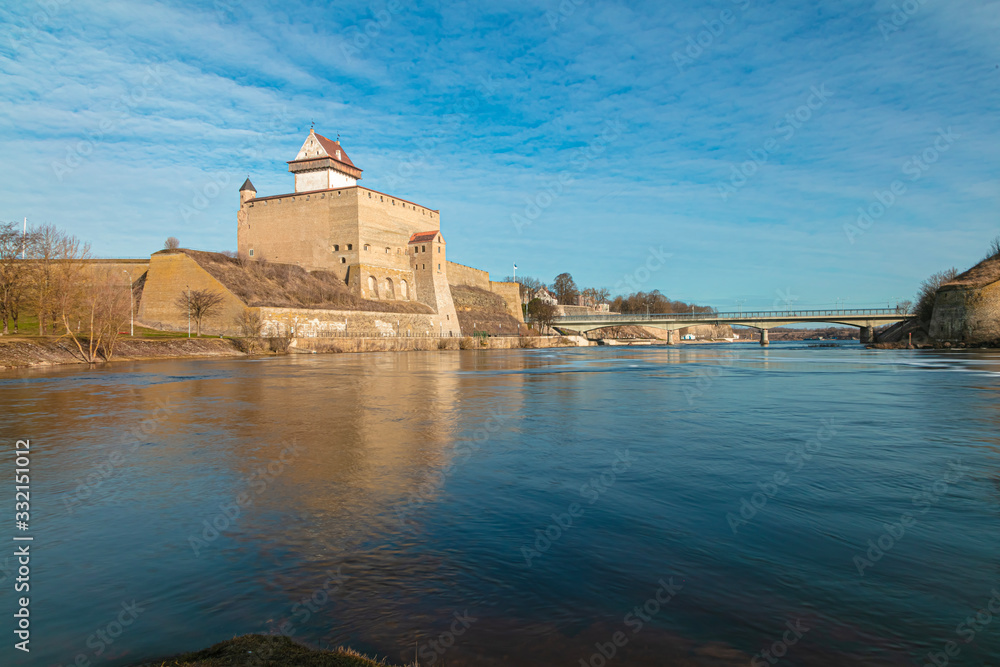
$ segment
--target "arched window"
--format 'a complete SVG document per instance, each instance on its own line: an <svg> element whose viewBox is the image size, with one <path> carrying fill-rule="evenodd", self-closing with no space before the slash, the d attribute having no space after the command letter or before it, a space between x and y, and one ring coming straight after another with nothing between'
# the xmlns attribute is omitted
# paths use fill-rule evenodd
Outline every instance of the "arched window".
<svg viewBox="0 0 1000 667"><path fill-rule="evenodd" d="M400 297L403 299L409 299L408 292L408 282L404 279L400 281Z"/></svg>
<svg viewBox="0 0 1000 667"><path fill-rule="evenodd" d="M387 299L395 299L393 282L391 278L386 278L385 285L385 295Z"/></svg>
<svg viewBox="0 0 1000 667"><path fill-rule="evenodd" d="M378 289L377 282L374 276L369 275L368 280L369 295L373 298L378 298Z"/></svg>
<svg viewBox="0 0 1000 667"><path fill-rule="evenodd" d="M337 244L336 243L333 247L334 252L339 252L340 248L341 247Z"/></svg>

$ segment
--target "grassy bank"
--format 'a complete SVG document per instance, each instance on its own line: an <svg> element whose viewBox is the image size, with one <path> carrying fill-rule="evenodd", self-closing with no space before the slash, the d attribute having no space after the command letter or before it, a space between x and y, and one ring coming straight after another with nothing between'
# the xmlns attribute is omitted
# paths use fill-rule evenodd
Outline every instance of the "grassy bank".
<svg viewBox="0 0 1000 667"><path fill-rule="evenodd" d="M134 666L137 667L316 667L393 667L387 663L375 661L348 649L329 651L309 649L283 636L247 635L223 642L204 650Z"/></svg>

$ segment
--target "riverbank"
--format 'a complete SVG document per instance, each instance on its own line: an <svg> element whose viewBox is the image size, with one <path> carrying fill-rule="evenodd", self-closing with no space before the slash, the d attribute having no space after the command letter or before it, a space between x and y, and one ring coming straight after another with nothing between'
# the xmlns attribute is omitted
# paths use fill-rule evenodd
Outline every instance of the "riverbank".
<svg viewBox="0 0 1000 667"><path fill-rule="evenodd" d="M387 662L378 662L349 649L339 648L332 651L311 649L295 642L286 636L245 635L215 645L204 650L134 666L137 667L246 667L394 667Z"/></svg>
<svg viewBox="0 0 1000 667"><path fill-rule="evenodd" d="M414 338L402 337L328 338L307 338L291 339L286 353L326 354L372 352L390 352L487 349L530 349L581 346L592 344L583 338L558 336L510 337ZM117 344L111 362L182 358L221 358L246 356L235 340L222 338L189 338L139 339L123 338ZM21 368L85 363L74 343L66 337L18 337L0 338L0 368Z"/></svg>

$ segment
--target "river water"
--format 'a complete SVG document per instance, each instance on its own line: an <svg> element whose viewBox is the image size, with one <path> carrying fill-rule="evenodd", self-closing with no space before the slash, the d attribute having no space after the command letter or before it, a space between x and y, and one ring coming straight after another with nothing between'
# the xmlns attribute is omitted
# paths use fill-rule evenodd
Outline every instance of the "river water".
<svg viewBox="0 0 1000 667"><path fill-rule="evenodd" d="M285 633L316 646L347 645L397 664L419 655L421 665L737 665L933 664L932 658L969 666L1000 661L1000 621L988 609L1000 586L1000 354L865 350L854 343L831 348L776 342L769 350L750 345L295 356L254 360L144 361L91 370L70 367L0 373L0 407L4 444L31 438L31 654L13 650L12 548L5 549L0 616L5 617L0 664L46 665L127 665L204 647L243 633Z"/></svg>

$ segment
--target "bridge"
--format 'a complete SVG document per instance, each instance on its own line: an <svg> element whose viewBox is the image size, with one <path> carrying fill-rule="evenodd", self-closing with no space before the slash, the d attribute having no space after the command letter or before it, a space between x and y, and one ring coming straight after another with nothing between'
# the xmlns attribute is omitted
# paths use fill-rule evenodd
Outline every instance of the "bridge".
<svg viewBox="0 0 1000 667"><path fill-rule="evenodd" d="M619 314L611 313L597 313L582 315L567 315L554 318L551 325L562 332L572 332L580 334L611 327L638 326L662 329L668 332L667 344L676 344L677 330L698 325L725 325L750 327L761 331L761 346L769 345L768 329L795 324L824 323L859 327L861 344L875 342L875 326L898 322L912 317L899 309L886 308L880 309L813 310L790 311L758 311L722 313Z"/></svg>

